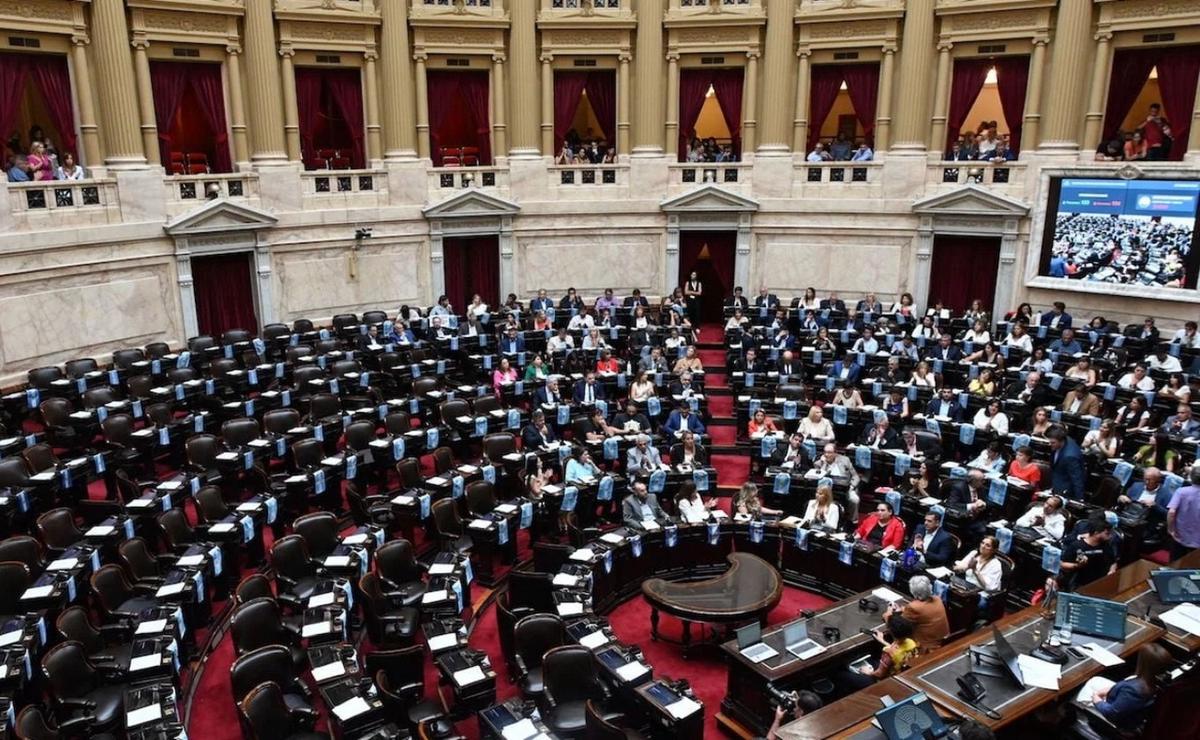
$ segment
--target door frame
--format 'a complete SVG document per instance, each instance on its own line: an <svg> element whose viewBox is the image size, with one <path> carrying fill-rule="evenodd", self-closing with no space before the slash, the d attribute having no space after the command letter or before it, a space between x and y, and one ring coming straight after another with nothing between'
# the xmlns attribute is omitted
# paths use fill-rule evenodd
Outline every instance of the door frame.
<svg viewBox="0 0 1200 740"><path fill-rule="evenodd" d="M432 305L440 295L445 294L444 251L444 239L456 237L497 236L499 255L499 291L501 300L513 291L514 281L513 255L514 251L513 221L520 208L515 202L471 188L453 195L436 204L424 208L423 212L429 224L430 252L430 272L428 304Z"/></svg>
<svg viewBox="0 0 1200 740"><path fill-rule="evenodd" d="M707 184L683 194L666 199L659 206L667 215L666 265L663 274L662 295L669 295L676 286L672 284L678 277L680 266L680 231L736 231L736 241L734 276L734 285L745 287L750 275L750 260L753 214L758 210L759 202L714 184Z"/></svg>

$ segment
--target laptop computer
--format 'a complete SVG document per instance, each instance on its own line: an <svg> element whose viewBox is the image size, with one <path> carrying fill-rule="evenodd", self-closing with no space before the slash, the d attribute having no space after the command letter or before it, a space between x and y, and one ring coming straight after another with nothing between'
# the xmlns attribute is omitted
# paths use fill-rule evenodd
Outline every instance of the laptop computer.
<svg viewBox="0 0 1200 740"><path fill-rule="evenodd" d="M736 630L736 637L740 654L751 662L758 663L777 655L777 651L761 641L761 626L757 621Z"/></svg>
<svg viewBox="0 0 1200 740"><path fill-rule="evenodd" d="M1200 603L1200 569L1181 570L1177 569L1160 569L1151 573L1153 584L1160 601L1165 604L1192 603Z"/></svg>
<svg viewBox="0 0 1200 740"><path fill-rule="evenodd" d="M784 642L787 651L801 660L807 659L825 651L825 647L807 636L807 620L788 624L783 630Z"/></svg>
<svg viewBox="0 0 1200 740"><path fill-rule="evenodd" d="M949 730L924 692L919 692L911 697L891 704L876 713L874 717L879 726L889 740L922 740L928 738L940 738L949 736Z"/></svg>

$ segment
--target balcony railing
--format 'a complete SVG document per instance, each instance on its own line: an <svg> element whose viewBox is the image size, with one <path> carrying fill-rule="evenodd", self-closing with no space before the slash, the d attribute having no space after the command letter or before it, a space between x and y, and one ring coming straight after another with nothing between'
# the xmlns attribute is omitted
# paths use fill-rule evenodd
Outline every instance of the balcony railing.
<svg viewBox="0 0 1200 740"><path fill-rule="evenodd" d="M10 212L15 216L22 216L40 223L43 217L53 221L68 215L78 214L85 217L84 222L103 223L120 221L120 216L117 183L114 178L70 181L39 181L24 183L6 183ZM72 219L70 223L80 223L78 219Z"/></svg>
<svg viewBox="0 0 1200 740"><path fill-rule="evenodd" d="M714 184L731 186L748 183L751 170L751 166L743 163L692 163L674 163L669 165L670 175L670 181L671 185Z"/></svg>
<svg viewBox="0 0 1200 740"><path fill-rule="evenodd" d="M882 163L870 161L861 162L828 162L814 163L804 162L797 165L802 183L809 184L825 183L830 184L856 184L877 182L881 174Z"/></svg>
<svg viewBox="0 0 1200 740"><path fill-rule="evenodd" d="M301 174L304 195L318 197L344 195L357 193L366 194L382 193L386 191L386 174L383 170L363 169L361 170L318 170L306 171Z"/></svg>
<svg viewBox="0 0 1200 740"><path fill-rule="evenodd" d="M628 166L615 164L605 165L598 165L583 164L579 165L552 165L549 169L552 180L552 185L565 186L589 186L625 184Z"/></svg>
<svg viewBox="0 0 1200 740"><path fill-rule="evenodd" d="M1026 168L1024 163L1014 161L1001 163L995 163L979 161L952 161L929 165L927 180L930 184L971 184L1005 186L1011 185L1018 186L1023 185Z"/></svg>
<svg viewBox="0 0 1200 740"><path fill-rule="evenodd" d="M258 198L258 176L254 173L219 173L217 174L177 175L165 177L165 182L168 201L184 202L202 201L213 197L234 198Z"/></svg>
<svg viewBox="0 0 1200 740"><path fill-rule="evenodd" d="M478 167L436 167L429 170L429 189L431 193L443 192L451 190L471 187L508 189L507 169L491 166L480 166Z"/></svg>

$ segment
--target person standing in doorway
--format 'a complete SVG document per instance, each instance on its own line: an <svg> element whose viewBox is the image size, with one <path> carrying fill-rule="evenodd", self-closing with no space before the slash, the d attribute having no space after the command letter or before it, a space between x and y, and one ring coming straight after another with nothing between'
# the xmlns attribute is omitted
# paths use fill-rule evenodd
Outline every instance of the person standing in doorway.
<svg viewBox="0 0 1200 740"><path fill-rule="evenodd" d="M690 272L689 277L684 286L684 294L686 301L686 307L689 320L693 326L699 326L700 320L700 303L703 291L703 287L697 272L694 270Z"/></svg>

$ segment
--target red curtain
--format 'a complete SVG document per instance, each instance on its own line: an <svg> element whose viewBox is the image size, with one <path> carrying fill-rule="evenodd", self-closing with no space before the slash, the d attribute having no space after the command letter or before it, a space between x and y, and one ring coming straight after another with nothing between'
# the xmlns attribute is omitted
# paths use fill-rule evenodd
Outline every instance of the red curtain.
<svg viewBox="0 0 1200 740"><path fill-rule="evenodd" d="M28 68L26 55L7 54L0 53L0 135L6 140L13 127L18 115L25 88Z"/></svg>
<svg viewBox="0 0 1200 740"><path fill-rule="evenodd" d="M470 301L472 294L478 293L489 306L496 306L500 304L499 287L499 259L498 236L481 236L480 237L448 238L443 241L443 265L445 285L445 292L455 311L461 314Z"/></svg>
<svg viewBox="0 0 1200 740"><path fill-rule="evenodd" d="M61 152L73 152L78 157L70 79L65 56L54 55L31 55L29 59L29 70L41 91L44 103L52 122L61 139L58 143Z"/></svg>
<svg viewBox="0 0 1200 740"><path fill-rule="evenodd" d="M932 262L930 271L931 279L930 291L926 305L933 305L938 299L948 308L957 313L967 310L975 299L981 300L986 308L993 305L1001 239L997 237L971 237L946 235L935 237Z"/></svg>
<svg viewBox="0 0 1200 740"><path fill-rule="evenodd" d="M943 151L950 151L951 143L960 137L967 116L983 88L988 73L994 64L992 60L984 58L977 59L959 59L954 64L947 124L947 138Z"/></svg>
<svg viewBox="0 0 1200 740"><path fill-rule="evenodd" d="M557 155L579 107L581 94L587 86L589 73L583 72L556 72L554 76L554 120L555 150L552 155Z"/></svg>
<svg viewBox="0 0 1200 740"><path fill-rule="evenodd" d="M490 120L488 112L489 78L486 72L435 71L427 73L427 89L430 126L431 153L435 166L442 166L441 147L475 146L479 149L479 164L488 165L492 163L490 144Z"/></svg>
<svg viewBox="0 0 1200 740"><path fill-rule="evenodd" d="M842 65L817 65L811 68L809 124L807 150L811 151L820 137L821 126L829 115L835 102L844 78Z"/></svg>
<svg viewBox="0 0 1200 740"><path fill-rule="evenodd" d="M869 142L873 142L873 134L875 126L880 74L880 65L876 63L840 65L849 96L857 119L864 131L864 138Z"/></svg>
<svg viewBox="0 0 1200 740"><path fill-rule="evenodd" d="M718 322L722 320L723 303L725 296L732 295L734 276L736 245L736 231L682 231L680 235L680 255L678 285L683 286L694 269L697 273L703 289L700 313L703 322Z"/></svg>
<svg viewBox="0 0 1200 740"><path fill-rule="evenodd" d="M220 65L204 63L170 62L151 62L151 80L161 159L165 168L170 168L170 151L183 151L188 136L179 126L184 125L190 130L203 129L201 137L205 142L200 148L210 155L210 167L215 172L232 172L223 95L223 85ZM200 120L179 121L181 109L190 90L200 113Z"/></svg>
<svg viewBox="0 0 1200 740"><path fill-rule="evenodd" d="M713 70L711 81L716 97L721 109L725 123L731 134L731 146L734 153L740 160L740 130L742 114L742 99L744 74L741 68Z"/></svg>
<svg viewBox="0 0 1200 740"><path fill-rule="evenodd" d="M367 164L365 160L363 99L360 72L356 69L346 69L330 70L322 70L323 78L332 99L346 125L351 139L351 167L362 168Z"/></svg>
<svg viewBox="0 0 1200 740"><path fill-rule="evenodd" d="M193 64L191 72L192 90L201 109L213 141L212 147L213 155L212 166L215 172L232 172L232 166L230 154L223 94L223 85L220 66L215 64Z"/></svg>
<svg viewBox="0 0 1200 740"><path fill-rule="evenodd" d="M615 73L609 71L594 71L588 73L585 90L594 113L604 132L606 141L609 147L616 148L617 144Z"/></svg>
<svg viewBox="0 0 1200 740"><path fill-rule="evenodd" d="M173 62L154 62L150 64L151 83L159 141L161 161L169 171L171 159L170 154L174 149L175 140L174 121L188 84L188 64Z"/></svg>
<svg viewBox="0 0 1200 740"><path fill-rule="evenodd" d="M1105 141L1110 140L1117 134L1125 117L1136 100L1158 59L1159 49L1148 49L1132 48L1118 50L1114 53L1103 129Z"/></svg>
<svg viewBox="0 0 1200 740"><path fill-rule="evenodd" d="M299 134L303 159L316 158L315 134L320 126L321 110L321 70L310 68L297 68L294 73L296 89Z"/></svg>
<svg viewBox="0 0 1200 740"><path fill-rule="evenodd" d="M489 165L493 162L490 146L489 86L489 78L487 73L473 73L463 76L461 84L462 95L473 118L475 125L475 145L479 150L478 160L481 165Z"/></svg>
<svg viewBox="0 0 1200 740"><path fill-rule="evenodd" d="M252 280L251 255L244 253L195 257L191 259L193 285L199 333L216 336L230 329L243 329L255 331L259 328L255 310Z"/></svg>
<svg viewBox="0 0 1200 740"><path fill-rule="evenodd" d="M679 134L678 151L679 161L686 161L688 145L695 134L695 124L706 98L707 92L712 83L712 71L705 69L685 69L680 71L679 92Z"/></svg>
<svg viewBox="0 0 1200 740"><path fill-rule="evenodd" d="M1200 77L1200 45L1173 49L1163 49L1157 62L1158 83L1165 115L1170 122L1173 143L1167 159L1178 161L1182 159L1187 148L1192 116L1196 99L1197 82Z"/></svg>
<svg viewBox="0 0 1200 740"><path fill-rule="evenodd" d="M1019 152L1028 79L1029 57L1025 56L1012 56L995 59L995 66L997 78L997 88L1002 110L1009 127L1009 147L1015 153Z"/></svg>

